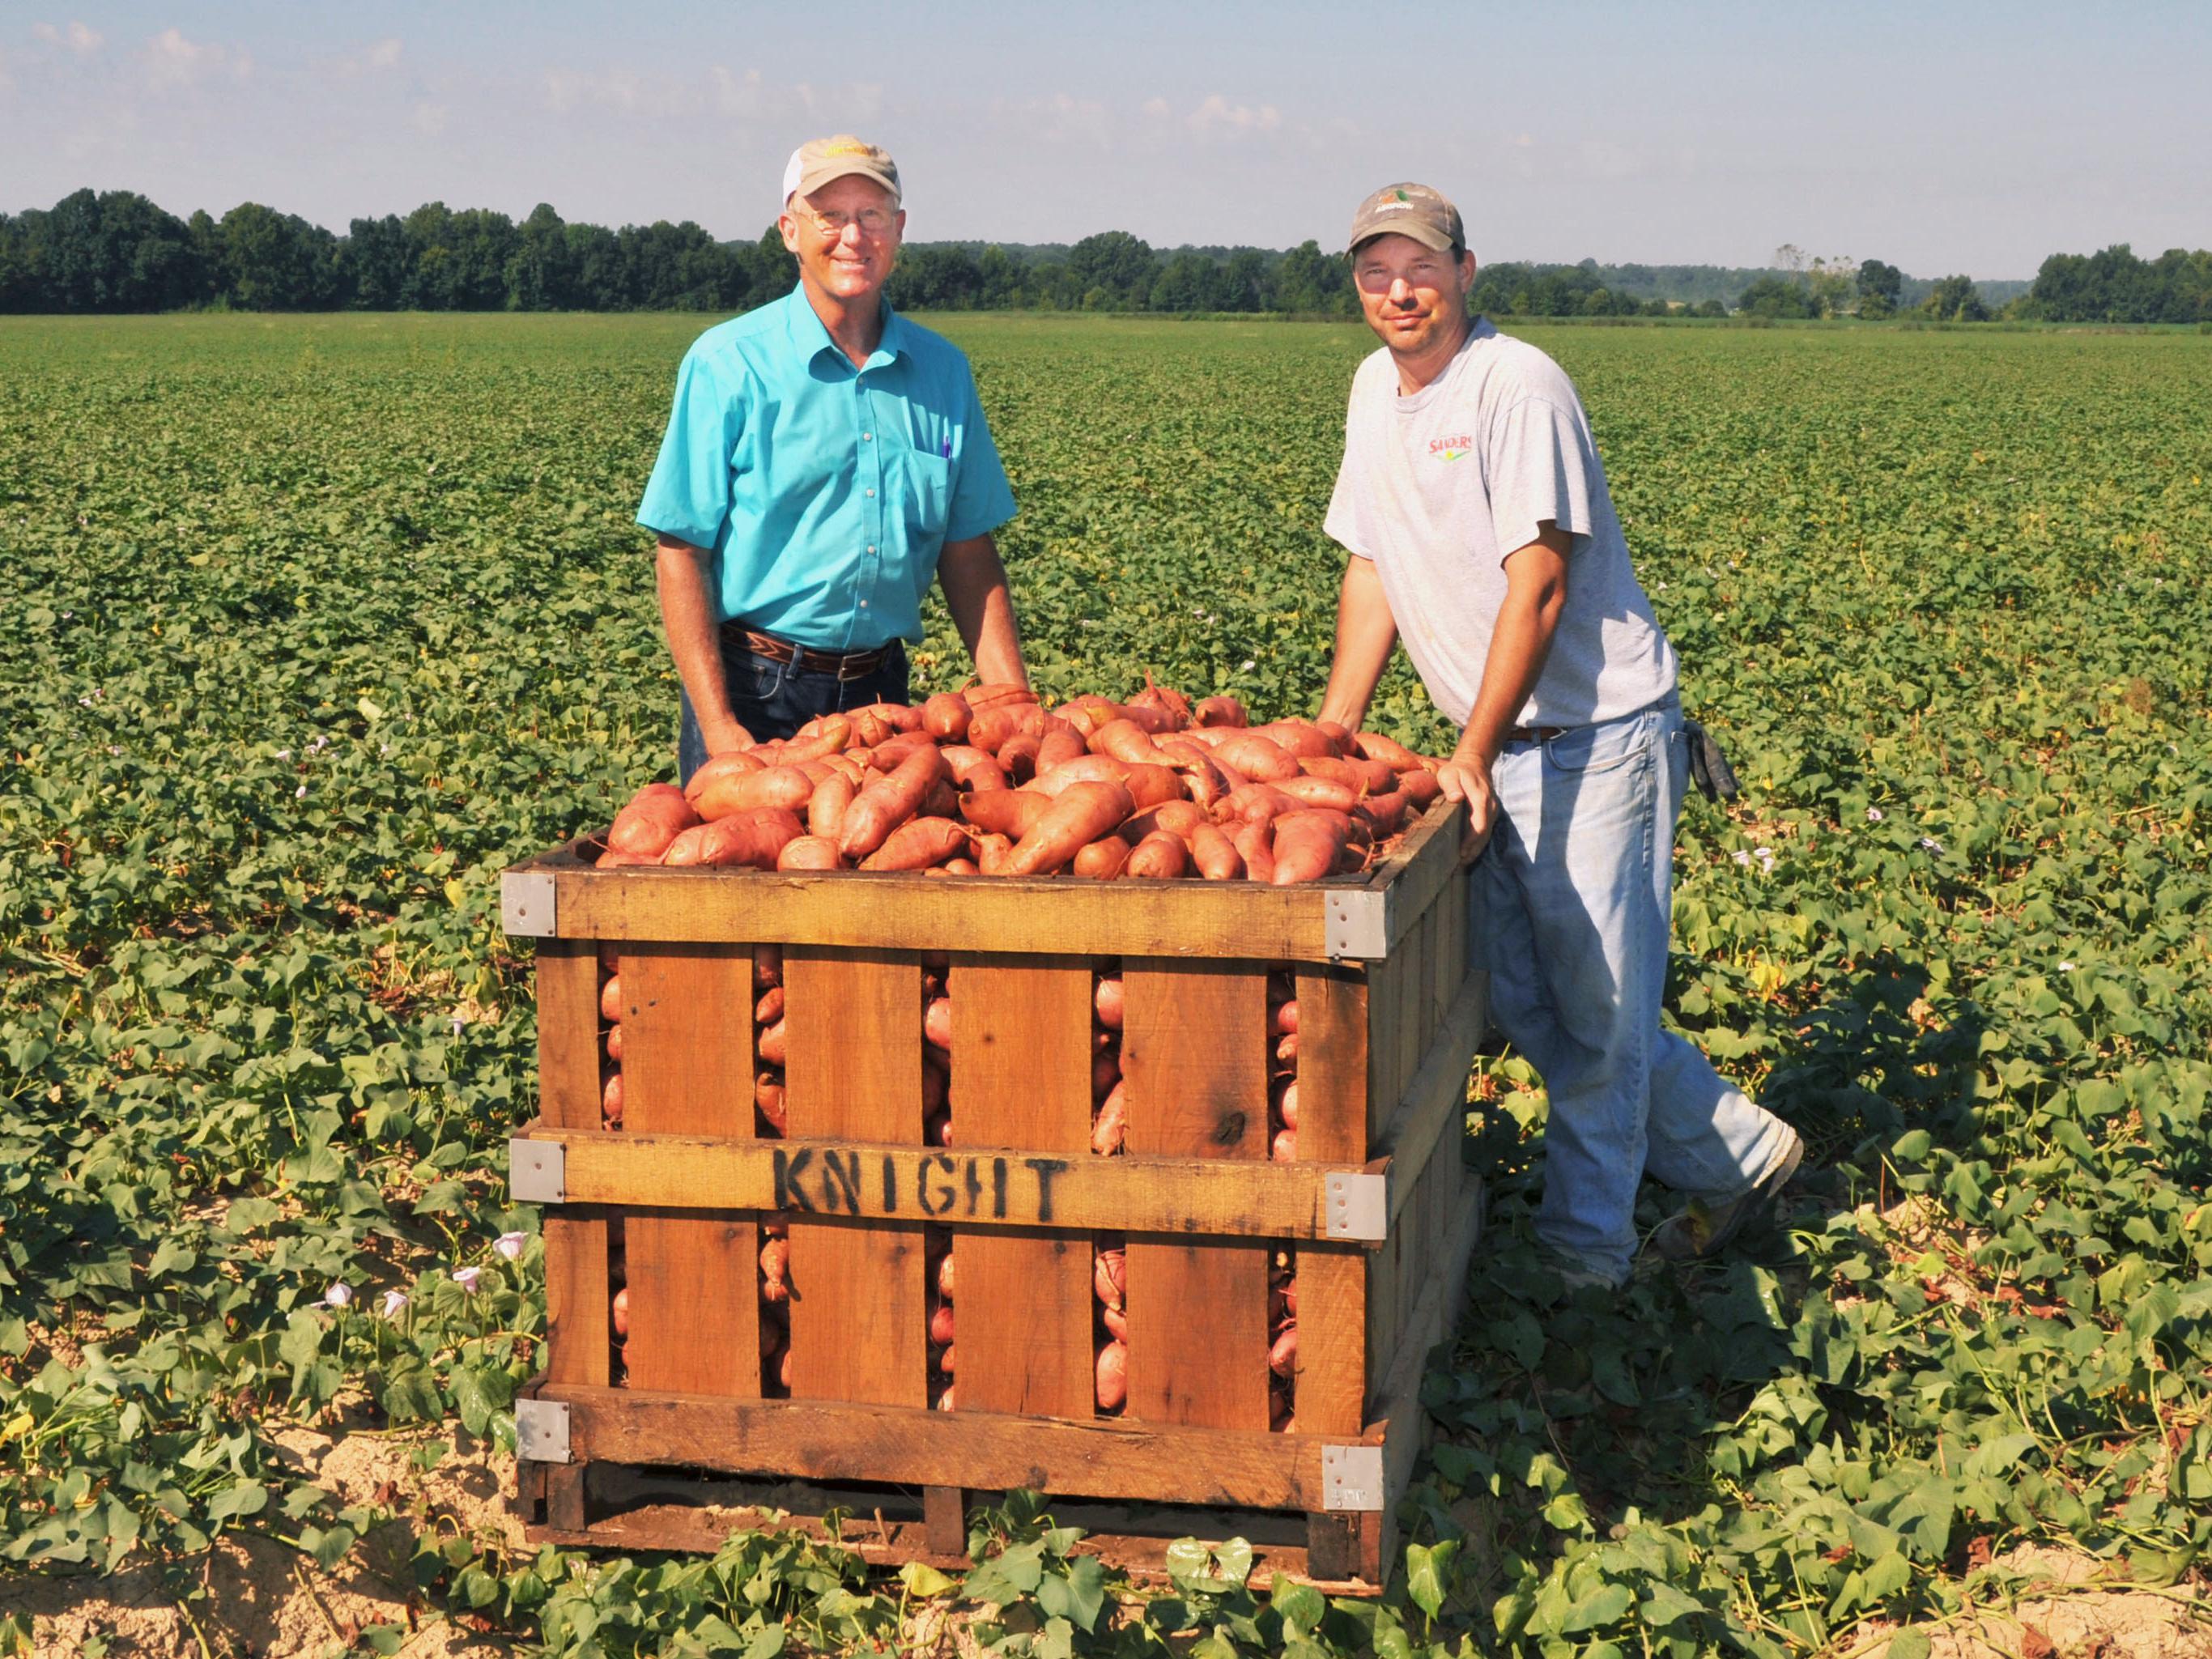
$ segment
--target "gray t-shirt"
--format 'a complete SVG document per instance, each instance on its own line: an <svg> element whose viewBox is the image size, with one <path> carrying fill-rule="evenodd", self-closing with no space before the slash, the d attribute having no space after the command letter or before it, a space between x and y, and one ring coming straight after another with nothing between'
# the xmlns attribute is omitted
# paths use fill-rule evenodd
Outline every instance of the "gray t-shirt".
<svg viewBox="0 0 2212 1659"><path fill-rule="evenodd" d="M1440 378L1414 394L1401 396L1389 351L1378 348L1357 370L1348 407L1345 454L1326 520L1325 532L1351 552L1374 562L1403 645L1439 708L1455 723L1465 723L1479 689L1496 618L1507 590L1504 560L1534 539L1544 520L1571 533L1565 605L1543 671L1516 722L1526 726L1579 726L1634 712L1663 698L1676 687L1677 660L1635 575L1584 413L1571 380L1548 356L1478 318L1465 345Z"/></svg>

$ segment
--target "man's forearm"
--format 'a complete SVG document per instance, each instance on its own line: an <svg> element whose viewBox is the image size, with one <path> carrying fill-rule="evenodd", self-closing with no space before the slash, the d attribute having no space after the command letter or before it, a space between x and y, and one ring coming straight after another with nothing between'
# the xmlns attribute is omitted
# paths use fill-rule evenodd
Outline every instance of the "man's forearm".
<svg viewBox="0 0 2212 1659"><path fill-rule="evenodd" d="M981 679L987 683L1028 684L1018 622L1006 573L992 537L988 535L945 544L940 554L938 574L950 612Z"/></svg>
<svg viewBox="0 0 2212 1659"><path fill-rule="evenodd" d="M1364 722L1370 699L1396 644L1397 629L1370 560L1349 556L1340 588L1334 656L1320 718L1357 731Z"/></svg>
<svg viewBox="0 0 2212 1659"><path fill-rule="evenodd" d="M666 640L678 672L710 751L736 727L723 670L709 578L712 553L663 536L656 548L656 586Z"/></svg>
<svg viewBox="0 0 2212 1659"><path fill-rule="evenodd" d="M1454 758L1487 768L1496 758L1540 676L1565 604L1566 536L1551 528L1535 542L1508 556L1508 590L1495 623L1476 697Z"/></svg>

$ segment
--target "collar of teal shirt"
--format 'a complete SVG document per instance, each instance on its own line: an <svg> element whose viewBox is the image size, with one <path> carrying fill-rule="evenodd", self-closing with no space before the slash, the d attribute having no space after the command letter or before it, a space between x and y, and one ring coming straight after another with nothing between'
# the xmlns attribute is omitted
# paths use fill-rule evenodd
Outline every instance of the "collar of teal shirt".
<svg viewBox="0 0 2212 1659"><path fill-rule="evenodd" d="M788 301L788 324L792 339L809 362L823 351L830 351L853 374L886 366L910 349L907 325L886 298L881 301L884 325L878 347L860 369L855 371L806 296L802 284L794 287Z"/></svg>

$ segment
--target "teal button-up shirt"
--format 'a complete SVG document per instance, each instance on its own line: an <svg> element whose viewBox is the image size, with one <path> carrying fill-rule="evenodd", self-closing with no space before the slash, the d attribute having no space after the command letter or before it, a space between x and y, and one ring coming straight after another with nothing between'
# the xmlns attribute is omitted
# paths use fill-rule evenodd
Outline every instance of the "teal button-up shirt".
<svg viewBox="0 0 2212 1659"><path fill-rule="evenodd" d="M719 615L821 651L854 652L921 636L921 610L945 542L981 536L1012 517L1016 506L963 354L943 337L899 316L887 305L881 344L858 370L836 343L801 290L707 331L690 349L679 369L672 416L636 520L644 527L715 553Z"/></svg>

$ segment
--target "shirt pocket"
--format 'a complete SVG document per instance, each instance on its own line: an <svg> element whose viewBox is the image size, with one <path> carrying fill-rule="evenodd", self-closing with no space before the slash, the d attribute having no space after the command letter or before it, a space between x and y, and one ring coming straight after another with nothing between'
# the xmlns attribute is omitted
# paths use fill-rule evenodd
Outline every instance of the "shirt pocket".
<svg viewBox="0 0 2212 1659"><path fill-rule="evenodd" d="M941 536L946 525L951 484L951 461L935 455L910 450L897 465L903 496L902 510L910 531L920 536Z"/></svg>
<svg viewBox="0 0 2212 1659"><path fill-rule="evenodd" d="M1547 763L1559 770L1580 774L1602 773L1614 769L1641 757L1650 746L1656 726L1650 716L1640 715L1571 728L1547 740L1543 746Z"/></svg>

